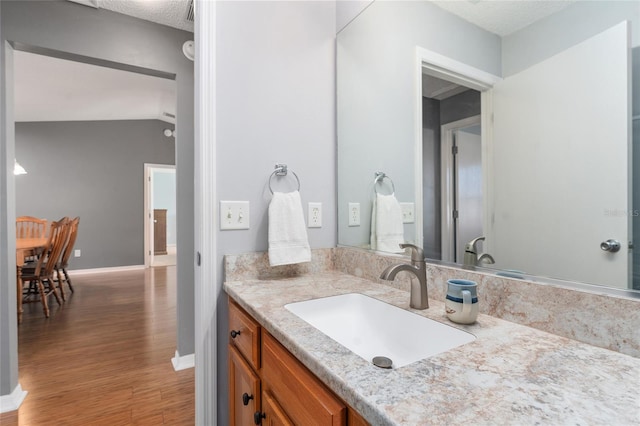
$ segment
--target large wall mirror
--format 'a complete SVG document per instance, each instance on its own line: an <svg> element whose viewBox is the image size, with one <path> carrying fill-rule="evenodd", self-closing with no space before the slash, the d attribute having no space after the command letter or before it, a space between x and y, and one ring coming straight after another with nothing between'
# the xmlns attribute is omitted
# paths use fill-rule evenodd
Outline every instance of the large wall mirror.
<svg viewBox="0 0 640 426"><path fill-rule="evenodd" d="M516 277L545 277L630 290L640 289L640 171L640 149L632 149L640 140L640 7L633 1L500 2L373 1L337 35L338 220L338 245L395 252L397 238L422 246L428 259L497 269L498 274Z"/></svg>

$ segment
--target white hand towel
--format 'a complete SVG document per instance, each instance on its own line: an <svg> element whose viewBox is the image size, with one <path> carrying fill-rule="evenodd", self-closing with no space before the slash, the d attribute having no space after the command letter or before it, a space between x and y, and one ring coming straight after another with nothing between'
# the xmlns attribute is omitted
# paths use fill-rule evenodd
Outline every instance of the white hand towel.
<svg viewBox="0 0 640 426"><path fill-rule="evenodd" d="M268 235L269 247L268 252L270 265L274 266L309 262L311 258L311 252L308 240L300 195L298 191L288 193L274 192L272 199L269 206L268 215L269 222L268 229Z"/></svg>
<svg viewBox="0 0 640 426"><path fill-rule="evenodd" d="M371 248L374 250L397 253L401 253L405 251L399 247L399 243L404 243L404 228L401 207L394 194L388 195L376 194L373 204L372 210L371 233Z"/></svg>

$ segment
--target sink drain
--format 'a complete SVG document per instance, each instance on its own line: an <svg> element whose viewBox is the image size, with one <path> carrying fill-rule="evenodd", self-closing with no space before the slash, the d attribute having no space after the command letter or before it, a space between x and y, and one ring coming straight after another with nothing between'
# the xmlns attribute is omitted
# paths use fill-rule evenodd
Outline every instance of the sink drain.
<svg viewBox="0 0 640 426"><path fill-rule="evenodd" d="M380 368L390 369L391 368L393 363L391 359L387 357L381 356L375 356L372 361L374 365Z"/></svg>

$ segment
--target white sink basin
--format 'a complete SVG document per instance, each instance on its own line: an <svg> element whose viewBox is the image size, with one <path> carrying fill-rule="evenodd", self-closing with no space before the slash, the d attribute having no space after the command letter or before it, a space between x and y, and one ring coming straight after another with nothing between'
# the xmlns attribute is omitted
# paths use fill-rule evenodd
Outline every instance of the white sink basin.
<svg viewBox="0 0 640 426"><path fill-rule="evenodd" d="M464 331L418 315L362 294L352 293L284 305L287 309L322 332L369 362L375 357L382 356L392 360L394 369L414 362L449 350L475 340L475 336Z"/></svg>

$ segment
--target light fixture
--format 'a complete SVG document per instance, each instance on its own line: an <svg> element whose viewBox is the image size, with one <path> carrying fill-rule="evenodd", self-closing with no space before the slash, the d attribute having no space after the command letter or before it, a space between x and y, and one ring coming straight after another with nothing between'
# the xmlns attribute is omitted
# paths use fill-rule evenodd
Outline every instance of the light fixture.
<svg viewBox="0 0 640 426"><path fill-rule="evenodd" d="M18 163L16 159L14 159L14 172L13 170L14 175L22 175L27 174L27 171Z"/></svg>
<svg viewBox="0 0 640 426"><path fill-rule="evenodd" d="M167 128L163 130L164 136L169 137L175 136L175 131Z"/></svg>
<svg viewBox="0 0 640 426"><path fill-rule="evenodd" d="M185 41L182 47L183 53L189 60L194 61L195 53L195 45L193 40Z"/></svg>

